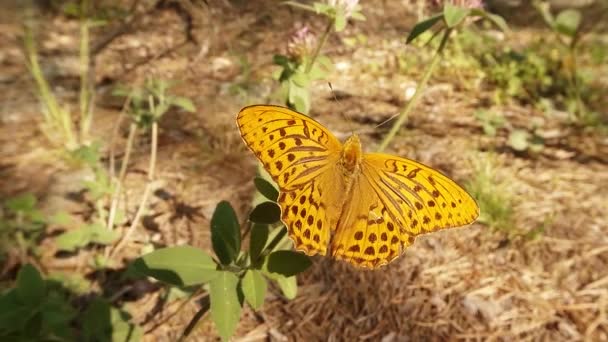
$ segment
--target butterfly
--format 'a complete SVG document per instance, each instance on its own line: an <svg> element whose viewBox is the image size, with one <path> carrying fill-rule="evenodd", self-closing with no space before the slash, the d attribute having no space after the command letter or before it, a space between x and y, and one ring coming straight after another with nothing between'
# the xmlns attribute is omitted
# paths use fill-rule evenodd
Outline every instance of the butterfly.
<svg viewBox="0 0 608 342"><path fill-rule="evenodd" d="M462 226L474 222L479 214L479 208L474 199L460 186L438 171L415 161L387 154L362 152L360 139L354 133L343 144L326 128L314 119L284 107L268 105L254 105L242 109L236 119L242 138L279 187L278 203L281 209L281 219L286 226L296 249L308 255L328 255L363 268L375 268L388 264L402 254L407 246L412 244L416 236L446 228Z"/></svg>

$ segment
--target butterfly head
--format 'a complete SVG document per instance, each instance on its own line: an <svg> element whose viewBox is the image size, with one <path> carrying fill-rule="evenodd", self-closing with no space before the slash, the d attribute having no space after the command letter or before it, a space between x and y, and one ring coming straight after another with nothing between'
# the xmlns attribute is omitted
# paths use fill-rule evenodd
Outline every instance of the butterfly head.
<svg viewBox="0 0 608 342"><path fill-rule="evenodd" d="M341 156L341 163L347 171L353 172L358 166L360 162L362 157L362 153L361 144L359 138L357 134L353 134L346 140L343 146Z"/></svg>

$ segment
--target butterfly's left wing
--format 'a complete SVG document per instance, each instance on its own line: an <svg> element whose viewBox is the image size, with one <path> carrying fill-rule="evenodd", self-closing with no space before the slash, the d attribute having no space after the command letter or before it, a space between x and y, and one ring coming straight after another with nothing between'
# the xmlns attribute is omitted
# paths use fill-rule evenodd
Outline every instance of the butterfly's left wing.
<svg viewBox="0 0 608 342"><path fill-rule="evenodd" d="M319 123L304 115L283 107L263 105L258 105L243 108L236 119L243 139L278 185L280 190L278 202L282 210L282 220L286 225L296 249L310 255L326 253L330 232L335 223L344 200L343 195L345 189L343 176L336 173L336 163L340 157L341 143L325 128Z"/></svg>
<svg viewBox="0 0 608 342"><path fill-rule="evenodd" d="M283 107L268 105L256 105L243 108L236 118L243 140L260 161L282 191L286 191L300 188L321 174L337 160L341 146L339 140L319 123L304 115Z"/></svg>
<svg viewBox="0 0 608 342"><path fill-rule="evenodd" d="M473 198L461 187L440 172L414 161L385 154L366 154L363 159L361 172L353 184L352 196L340 217L336 233L331 242L332 255L361 267L374 268L388 263L400 255L407 246L413 243L415 236L445 228L461 226L472 222L479 216L479 209Z"/></svg>

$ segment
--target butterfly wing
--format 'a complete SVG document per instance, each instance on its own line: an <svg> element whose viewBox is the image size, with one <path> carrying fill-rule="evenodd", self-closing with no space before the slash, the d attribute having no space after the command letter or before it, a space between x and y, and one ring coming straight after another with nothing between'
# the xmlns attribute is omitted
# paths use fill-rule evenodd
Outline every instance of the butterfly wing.
<svg viewBox="0 0 608 342"><path fill-rule="evenodd" d="M335 166L340 157L341 143L326 129L321 124L306 116L283 107L262 105L243 108L236 119L243 139L280 188L280 194L278 202L282 210L282 220L287 226L296 249L304 252L309 255L325 254L329 239L330 226L334 228L343 200L338 194L343 194L345 189L341 175L337 175Z"/></svg>
<svg viewBox="0 0 608 342"><path fill-rule="evenodd" d="M353 184L351 200L347 204L340 218L336 233L331 242L332 255L361 267L374 268L388 263L400 255L407 246L413 243L415 236L445 228L461 226L472 222L479 216L479 209L473 198L462 188L453 181L436 170L414 161L385 154L365 154L363 160L360 173Z"/></svg>
<svg viewBox="0 0 608 342"><path fill-rule="evenodd" d="M304 186L331 166L338 160L341 144L333 135L319 123L304 115L283 107L264 105L257 105L243 108L238 116L237 121L242 137L250 149L260 161L282 191L297 189Z"/></svg>

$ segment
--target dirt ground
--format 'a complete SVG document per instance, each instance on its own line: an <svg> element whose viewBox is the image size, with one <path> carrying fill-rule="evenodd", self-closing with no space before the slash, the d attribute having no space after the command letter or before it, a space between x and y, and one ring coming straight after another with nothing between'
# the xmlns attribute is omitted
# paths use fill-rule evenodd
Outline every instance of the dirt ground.
<svg viewBox="0 0 608 342"><path fill-rule="evenodd" d="M497 107L514 127L529 128L534 117L544 121L545 147L539 154L518 153L508 148L504 131L496 137L485 136L473 112L487 105L490 89L464 89L455 79L436 75L408 122L390 148L390 152L436 167L461 183L473 178L477 165L492 159L498 191L508 191L513 201L515 230L525 232L544 227L538 239L513 238L479 223L422 237L395 262L377 271L362 271L328 258L315 257L313 267L298 277L299 295L290 302L273 286L261 311L244 310L235 341L276 340L383 341L450 340L569 340L608 341L608 137L597 130L568 126L557 116L548 116L533 107L509 103ZM144 221L128 246L121 251L119 268L142 253L142 247L150 241L160 245L190 244L210 251L209 220L218 201L230 200L244 219L251 202L256 163L241 141L234 119L242 106L266 102L277 82L271 79L273 54L284 52L286 39L297 23L307 23L320 33L322 22L308 14L268 1L210 1L209 5L179 1L165 1L153 8L142 2L131 26L121 31L119 24L94 31L97 42L116 29L116 37L100 48L95 58L96 91L94 135L107 142L122 107L109 93L114 84L136 84L151 76L179 81L172 92L193 99L197 112L172 111L161 120L155 190L161 189L173 197L152 196ZM416 17L415 7L406 1L361 2L368 20L347 26L346 32L331 36L324 50L338 68L327 76L338 101L325 81L315 82L311 115L331 129L341 139L359 130L366 150L372 151L391 126L378 124L398 112L405 103L405 91L420 79L400 72L395 54L416 53L403 43ZM28 191L36 194L47 212L60 207L76 214L84 205L66 198L82 175L55 162L40 128L40 107L20 49L22 31L16 2L0 15L0 198ZM42 9L38 18L41 61L58 97L78 107L78 21ZM145 341L174 341L200 305L195 300L174 316L181 299L159 308L160 289L149 284L94 284L94 291L115 290L114 302L123 304L145 331ZM139 135L126 181L128 213L133 216L145 184L150 142L147 135ZM85 269L91 250L59 258L50 236L42 241L42 256L34 261L43 271ZM532 26L515 26L507 39L516 43L547 31ZM206 318L191 340L217 340L213 324ZM366 43L345 45L344 38L366 35ZM121 151L128 127L123 126L117 150ZM14 271L14 265L4 265L3 280Z"/></svg>

